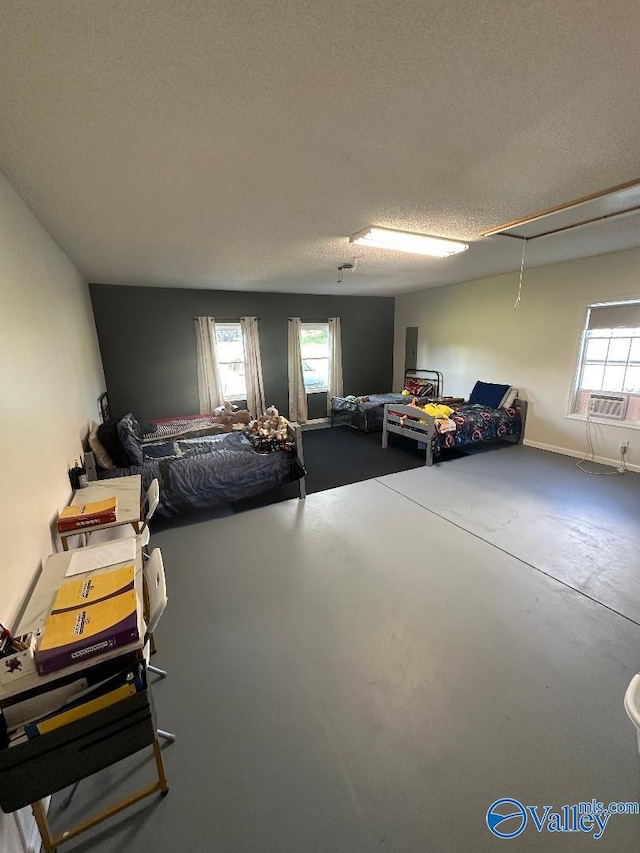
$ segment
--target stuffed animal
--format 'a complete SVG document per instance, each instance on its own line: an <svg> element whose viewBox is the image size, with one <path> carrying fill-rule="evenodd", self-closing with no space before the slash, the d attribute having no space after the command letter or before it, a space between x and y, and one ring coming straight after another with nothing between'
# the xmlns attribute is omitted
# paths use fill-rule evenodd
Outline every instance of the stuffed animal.
<svg viewBox="0 0 640 853"><path fill-rule="evenodd" d="M236 424L240 428L242 428L250 423L251 416L248 410L239 410L235 411L231 403L227 401L224 405L223 410L212 419L214 423L220 424L224 432L231 432Z"/></svg>
<svg viewBox="0 0 640 853"><path fill-rule="evenodd" d="M283 440L287 438L287 430L289 423L285 418L280 415L278 411L274 406L270 406L266 410L264 414L249 424L249 429L250 433L264 439L271 438L269 439Z"/></svg>
<svg viewBox="0 0 640 853"><path fill-rule="evenodd" d="M445 419L449 418L453 411L449 406L442 404L437 404L429 403L423 407L424 411L436 419Z"/></svg>

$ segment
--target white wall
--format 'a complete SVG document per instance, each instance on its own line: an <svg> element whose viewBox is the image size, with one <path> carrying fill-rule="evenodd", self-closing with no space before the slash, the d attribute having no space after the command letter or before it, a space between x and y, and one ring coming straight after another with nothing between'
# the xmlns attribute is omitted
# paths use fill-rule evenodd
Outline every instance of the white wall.
<svg viewBox="0 0 640 853"><path fill-rule="evenodd" d="M525 441L578 453L586 451L585 422L566 419L566 412L573 384L579 343L587 305L593 301L640 296L640 249L525 270L522 301L518 311L513 310L518 284L518 273L465 283L398 297L396 302L394 370L394 387L401 387L403 377L405 327L419 326L418 367L438 369L444 373L445 394L468 397L476 380L512 384L522 389L522 397L530 402ZM592 425L597 455L607 459L619 459L619 442L623 437L631 442L627 460L631 465L640 463L640 431L613 425Z"/></svg>
<svg viewBox="0 0 640 853"><path fill-rule="evenodd" d="M66 468L80 453L82 437L86 434L89 420L97 418L97 398L104 389L104 378L87 284L0 173L0 483L0 540L3 549L0 564L0 622L11 625L40 563L54 548L53 534L57 510L66 503L71 493ZM14 818L0 815L0 849L17 853Z"/></svg>

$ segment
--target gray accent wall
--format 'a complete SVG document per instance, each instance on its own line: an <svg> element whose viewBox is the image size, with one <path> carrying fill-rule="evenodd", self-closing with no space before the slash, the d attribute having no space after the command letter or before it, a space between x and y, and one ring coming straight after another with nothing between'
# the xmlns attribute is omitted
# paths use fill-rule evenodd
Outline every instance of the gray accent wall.
<svg viewBox="0 0 640 853"><path fill-rule="evenodd" d="M193 317L212 316L220 321L238 321L241 316L258 316L266 402L274 405L285 414L288 410L287 357L287 324L289 316L299 316L305 322L326 322L329 316L339 316L342 320L344 390L346 394L367 394L391 390L394 334L394 298L341 296L178 289L91 284L90 290L112 413L118 416L132 410L138 417L149 418L199 413L198 402L195 335ZM309 418L326 416L326 394L309 394Z"/></svg>

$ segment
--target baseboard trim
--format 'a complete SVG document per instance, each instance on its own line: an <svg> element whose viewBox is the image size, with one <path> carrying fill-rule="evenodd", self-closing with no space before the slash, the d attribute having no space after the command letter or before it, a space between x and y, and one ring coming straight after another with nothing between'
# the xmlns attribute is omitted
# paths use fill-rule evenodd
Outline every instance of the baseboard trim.
<svg viewBox="0 0 640 853"><path fill-rule="evenodd" d="M523 442L524 445L554 453L580 459L584 458L585 454L581 452L540 442L533 441L526 439ZM612 459L601 456L595 456L593 462L617 468L620 466L620 460ZM640 465L626 462L626 469L632 472L640 472ZM592 461L590 457L588 461Z"/></svg>

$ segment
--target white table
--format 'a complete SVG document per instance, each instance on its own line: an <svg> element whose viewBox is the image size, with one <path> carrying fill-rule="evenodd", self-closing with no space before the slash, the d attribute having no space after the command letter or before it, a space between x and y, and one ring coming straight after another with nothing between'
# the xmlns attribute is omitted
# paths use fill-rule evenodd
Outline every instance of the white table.
<svg viewBox="0 0 640 853"><path fill-rule="evenodd" d="M59 846L155 793L168 794L168 786L152 710L150 692L147 686L142 692L68 725L76 727L74 737L83 749L93 748L97 737L101 743L101 756L95 759L95 772L147 746L153 746L157 780L80 823L65 829L57 836L53 834L41 799L31 800L31 807L39 829L45 853L55 853ZM47 796L60 788L51 779L51 767L60 768L60 755L67 756L65 786L77 783L87 772L78 775L75 763L69 762L65 744L60 742L60 733L65 734L63 727L24 744L0 750L0 759L9 760L18 756L18 774L22 763L30 763L29 782L35 779L43 790L33 794L35 798ZM114 649L44 676L31 673L0 689L0 703L27 691L47 685L46 690L55 688L55 681L107 661L136 652L141 656L146 631L143 619L143 573L142 550L136 547L134 584L137 596L139 640L132 644ZM53 554L47 559L31 595L16 633L22 634L42 627L51 609L58 589L76 551ZM126 561L92 570L105 571L130 563ZM11 791L20 790L11 777L6 783ZM83 554L104 546L94 545L81 550ZM32 745L37 741L42 748L35 756ZM139 495L140 477L125 479L136 480ZM115 723L112 715L114 711L120 715ZM7 773L16 772L12 765ZM132 523L130 518L119 523Z"/></svg>
<svg viewBox="0 0 640 853"><path fill-rule="evenodd" d="M99 481L94 481L84 488L76 490L70 502L71 506L100 501L113 497L117 497L116 522L101 524L78 530L69 531L59 534L64 552L68 550L68 538L86 533L127 524L131 524L136 534L140 533L141 509L141 475L133 475L124 477L112 478Z"/></svg>
<svg viewBox="0 0 640 853"><path fill-rule="evenodd" d="M73 557L74 550L49 555L37 580L18 627L15 632L17 636L42 629L50 613L58 590L65 578L66 572ZM141 548L137 544L135 562L134 586L137 596L138 622L140 630L140 639L127 646L113 649L93 658L77 663L58 671L41 676L36 673L24 676L7 685L0 685L0 702L9 697L43 685L70 674L81 671L96 664L142 648L144 643L145 626L143 620L143 565ZM108 571L129 563L118 563L96 571ZM88 546L83 551L102 547L102 545ZM77 573L76 578L83 577Z"/></svg>

